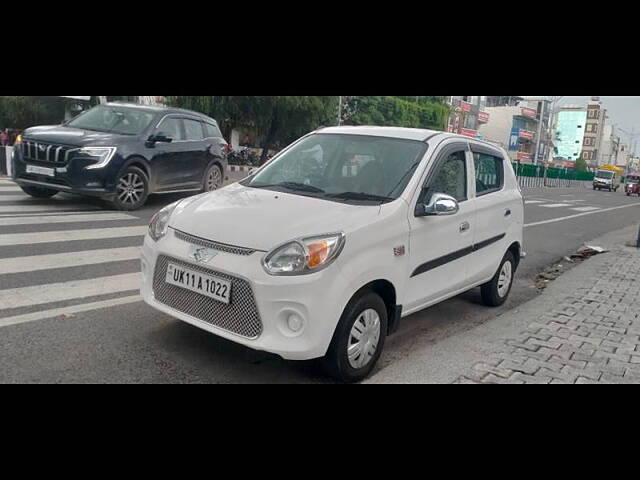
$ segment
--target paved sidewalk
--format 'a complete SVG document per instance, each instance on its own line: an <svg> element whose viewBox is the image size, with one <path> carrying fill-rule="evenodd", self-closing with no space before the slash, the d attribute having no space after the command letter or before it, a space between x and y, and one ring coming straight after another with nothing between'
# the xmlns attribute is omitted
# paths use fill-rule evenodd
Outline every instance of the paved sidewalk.
<svg viewBox="0 0 640 480"><path fill-rule="evenodd" d="M608 235L588 244L604 246L612 251L594 257L577 266L550 284L543 294L518 308L507 312L492 321L463 333L460 337L447 339L419 352L415 352L382 370L372 377L367 383L634 383L640 383L640 250L624 245L635 238L638 228L634 226Z"/></svg>

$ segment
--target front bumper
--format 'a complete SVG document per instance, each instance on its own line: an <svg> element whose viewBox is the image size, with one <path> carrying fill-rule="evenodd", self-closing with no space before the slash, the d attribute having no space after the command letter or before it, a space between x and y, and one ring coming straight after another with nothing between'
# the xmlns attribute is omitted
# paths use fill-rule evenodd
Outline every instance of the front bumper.
<svg viewBox="0 0 640 480"><path fill-rule="evenodd" d="M108 199L115 194L114 170L115 166L114 158L107 167L98 169L86 169L87 166L94 163L90 160L75 158L64 164L57 164L50 162L32 160L23 158L20 148L14 148L12 160L13 169L12 178L18 185L44 187L70 193L74 193ZM27 165L49 168L55 172L53 176L31 173L27 172Z"/></svg>
<svg viewBox="0 0 640 480"><path fill-rule="evenodd" d="M273 353L290 360L306 360L324 356L329 346L336 326L348 299L344 298L348 289L336 263L325 269L314 274L288 277L268 275L262 268L261 260L265 252L258 251L246 256L220 251L207 265L199 264L189 257L190 243L176 237L172 228L167 235L156 243L147 234L141 254L142 270L141 294L147 304L165 313L209 332L253 349ZM157 267L163 268L165 256L179 263L186 263L197 269L207 268L214 275L222 276L232 282L231 301L234 302L234 292L242 291L242 295L252 295L260 322L259 332L253 339L224 327L224 323L229 324L229 316L217 325L185 312L195 310L190 308L177 309L164 303L154 290L154 279ZM302 319L302 328L298 331L291 330L288 325L289 316L294 314ZM184 301L194 302L193 293L184 289ZM251 302L243 302L245 315L252 316L247 306ZM228 315L238 315L239 310L227 310ZM211 303L209 312L221 306ZM245 318L234 318L234 322L245 322ZM204 298L199 294L195 294L200 302ZM204 297L208 303L216 301ZM161 281L156 277L155 282Z"/></svg>

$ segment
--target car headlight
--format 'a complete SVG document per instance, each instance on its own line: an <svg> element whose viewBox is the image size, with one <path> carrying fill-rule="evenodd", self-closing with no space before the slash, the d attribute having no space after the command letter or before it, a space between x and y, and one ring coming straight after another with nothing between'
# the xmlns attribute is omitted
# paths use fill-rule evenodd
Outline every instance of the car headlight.
<svg viewBox="0 0 640 480"><path fill-rule="evenodd" d="M101 168L107 165L114 155L117 149L116 147L82 147L77 153L76 155L87 156L91 157L97 160L95 164L90 165L85 168L87 169L94 169Z"/></svg>
<svg viewBox="0 0 640 480"><path fill-rule="evenodd" d="M170 218L176 208L181 201L177 201L163 208L154 215L151 220L149 226L149 235L154 241L158 241L166 235L168 228Z"/></svg>
<svg viewBox="0 0 640 480"><path fill-rule="evenodd" d="M343 248L345 241L345 233L334 233L330 234L308 237L291 241L275 248L266 255L263 260L263 266L266 272L271 275L297 275L313 273L327 267L338 257Z"/></svg>

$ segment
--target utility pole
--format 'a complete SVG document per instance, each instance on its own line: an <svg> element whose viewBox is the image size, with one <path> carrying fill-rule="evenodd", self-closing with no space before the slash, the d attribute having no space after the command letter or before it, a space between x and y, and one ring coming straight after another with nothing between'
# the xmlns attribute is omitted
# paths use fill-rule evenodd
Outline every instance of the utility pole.
<svg viewBox="0 0 640 480"><path fill-rule="evenodd" d="M539 157L541 143L542 127L544 118L545 108L545 101L541 99L541 106L539 122L537 134L537 143L535 151L534 165L538 165L538 161Z"/></svg>
<svg viewBox="0 0 640 480"><path fill-rule="evenodd" d="M339 100L338 115L338 126L341 126L342 118L342 96L339 96Z"/></svg>

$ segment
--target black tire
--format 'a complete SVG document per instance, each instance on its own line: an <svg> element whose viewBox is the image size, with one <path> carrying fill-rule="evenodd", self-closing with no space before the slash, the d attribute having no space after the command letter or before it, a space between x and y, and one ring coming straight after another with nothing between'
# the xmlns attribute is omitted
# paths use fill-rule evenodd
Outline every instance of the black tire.
<svg viewBox="0 0 640 480"><path fill-rule="evenodd" d="M483 303L488 306L492 306L496 307L502 305L507 299L511 290L515 273L517 267L514 256L510 250L505 255L497 271L492 280L481 286L481 294ZM500 288L501 274L503 270L503 266L509 261L511 264L511 272L508 289L506 291Z"/></svg>
<svg viewBox="0 0 640 480"><path fill-rule="evenodd" d="M20 186L21 189L27 194L33 197L38 198L51 198L59 192L58 190L51 189L43 187L27 186Z"/></svg>
<svg viewBox="0 0 640 480"><path fill-rule="evenodd" d="M224 185L224 174L221 167L217 164L212 164L214 165L209 166L205 172L203 183L203 192L208 192L216 190L220 188Z"/></svg>
<svg viewBox="0 0 640 480"><path fill-rule="evenodd" d="M325 369L330 376L345 383L351 383L359 381L367 377L377 362L383 349L387 332L388 319L386 305L379 295L370 291L363 291L352 298L346 307L337 326L330 346L323 360ZM374 310L378 317L380 330L374 353L362 367L356 368L350 362L348 354L348 345L352 339L351 332L355 324L367 310Z"/></svg>
<svg viewBox="0 0 640 480"><path fill-rule="evenodd" d="M149 181L146 174L139 168L132 166L125 169L118 177L116 183L116 193L111 203L116 209L124 211L130 211L135 210L143 206L149 194ZM128 192L132 195L127 195Z"/></svg>
<svg viewBox="0 0 640 480"><path fill-rule="evenodd" d="M632 194L629 192L627 192L626 195L629 196Z"/></svg>

